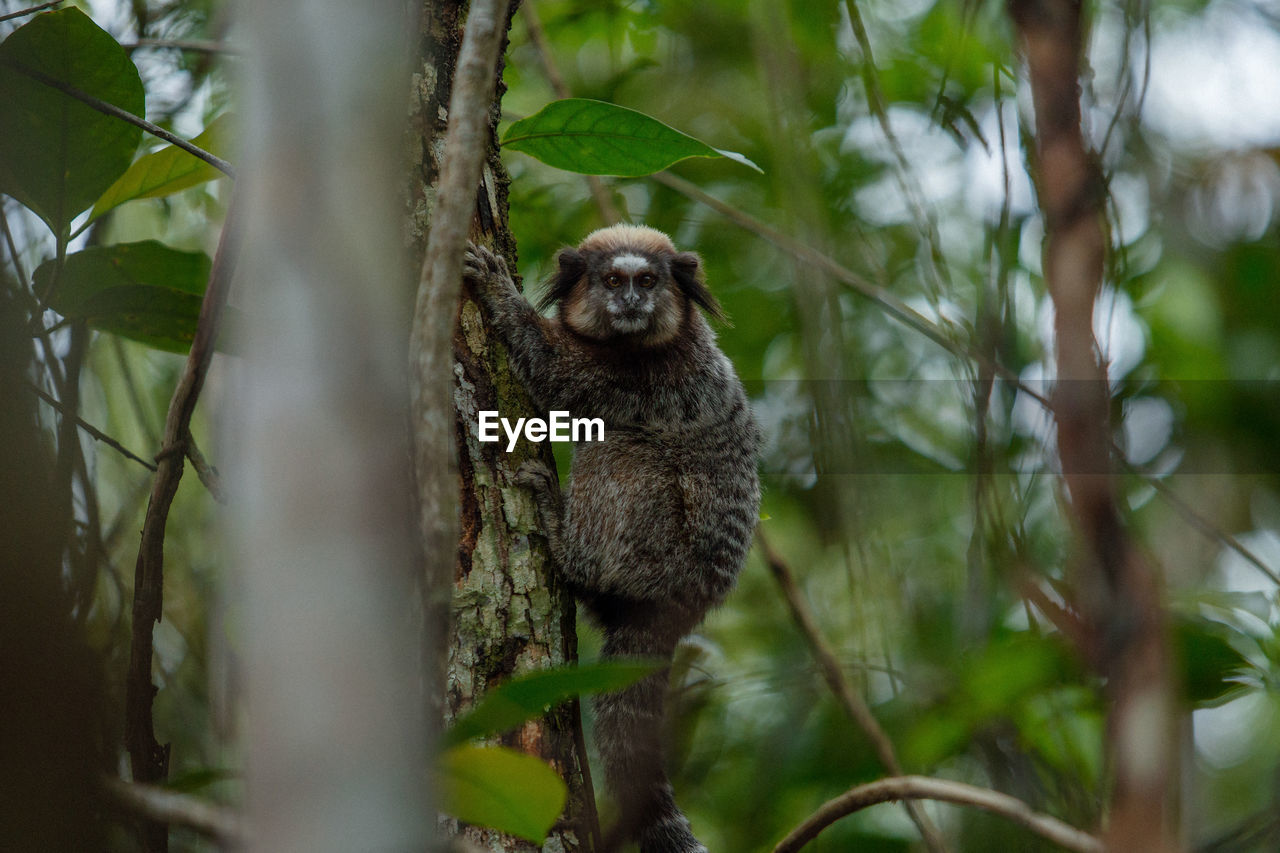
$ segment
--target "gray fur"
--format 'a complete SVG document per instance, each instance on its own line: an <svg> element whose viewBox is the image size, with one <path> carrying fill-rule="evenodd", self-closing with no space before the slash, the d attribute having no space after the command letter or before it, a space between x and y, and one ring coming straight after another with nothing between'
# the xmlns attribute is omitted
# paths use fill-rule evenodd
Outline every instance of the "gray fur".
<svg viewBox="0 0 1280 853"><path fill-rule="evenodd" d="M559 304L558 319L541 318L516 289L501 259L474 245L466 256L466 276L510 352L512 368L540 407L605 420L605 441L576 445L564 515L555 504L554 473L539 465L525 465L519 481L534 487L548 540L559 571L605 634L604 656L670 659L676 646L731 590L749 547L758 517L760 492L756 467L760 438L744 390L697 305L718 313L719 308L703 283L697 255L677 252L662 232L635 226L618 226L591 234L576 250L564 250L548 297ZM662 758L663 711L667 674L665 670L595 702L596 734L609 786L619 803L621 818L613 837L639 839L641 853L706 853L674 801ZM622 299L630 298L628 320L645 317L645 326L615 322Z"/></svg>

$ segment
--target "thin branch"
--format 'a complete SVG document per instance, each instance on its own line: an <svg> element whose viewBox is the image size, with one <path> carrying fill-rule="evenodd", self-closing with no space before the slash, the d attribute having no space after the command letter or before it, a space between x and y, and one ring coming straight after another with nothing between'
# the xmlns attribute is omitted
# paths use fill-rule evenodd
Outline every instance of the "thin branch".
<svg viewBox="0 0 1280 853"><path fill-rule="evenodd" d="M159 436L152 422L139 390L132 366L127 355L122 338L116 335L110 335L110 342L117 365L135 420L149 445L154 446L159 444Z"/></svg>
<svg viewBox="0 0 1280 853"><path fill-rule="evenodd" d="M229 809L185 794L151 785L132 783L112 777L104 777L101 785L118 807L158 823L187 828L213 840L223 847L238 848L244 846L247 840L247 834L239 816Z"/></svg>
<svg viewBox="0 0 1280 853"><path fill-rule="evenodd" d="M129 450L121 443L76 415L73 419L77 426L93 438L107 445L125 457L137 462L152 471L157 471L155 465ZM55 398L37 386L28 382L27 387L43 401L65 417L67 413L61 403Z"/></svg>
<svg viewBox="0 0 1280 853"><path fill-rule="evenodd" d="M100 506L94 482L90 475L87 457L82 447L76 447L75 474L80 483L80 497L84 512L84 544L82 549L74 548L74 539L69 540L73 546L70 550L73 583L72 587L75 591L73 609L74 617L82 626L88 617L96 592L99 567L103 563L106 553L102 545L102 524Z"/></svg>
<svg viewBox="0 0 1280 853"><path fill-rule="evenodd" d="M563 99L570 98L572 94L557 66L542 24L536 9L534 0L524 0L520 10L525 22L527 33L541 63L546 77L557 98ZM586 175L586 179L595 204L603 220L610 225L617 224L622 218L603 181L596 175Z"/></svg>
<svg viewBox="0 0 1280 853"><path fill-rule="evenodd" d="M61 538L65 543L70 576L74 580L83 580L86 564L85 555L79 547L75 532L76 520L76 482L80 471L87 470L84 460L84 448L76 421L81 399L79 382L88 348L90 334L85 324L77 324L70 330L67 351L62 363L65 378L58 390L62 416L56 428L57 448L55 471L56 519L63 534ZM87 480L81 480L87 501L91 485Z"/></svg>
<svg viewBox="0 0 1280 853"><path fill-rule="evenodd" d="M850 271L825 254L708 194L692 183L669 172L661 172L650 176L655 180L711 208L741 227L767 240L799 260L840 281L855 291L876 303L891 316L910 328L924 335L946 350L958 356L980 362L986 360L980 353L949 337L943 329L913 309L891 292ZM1018 383L1018 377L1011 370L997 364L993 366L999 376ZM1047 405L1047 399L1028 388L1028 393L1032 393Z"/></svg>
<svg viewBox="0 0 1280 853"><path fill-rule="evenodd" d="M869 38L855 0L845 0L845 7L856 39L863 55L862 74L869 106L878 123L894 157L897 182L910 209L917 229L929 250L929 257L939 284L943 286L950 286L950 277L941 248L941 241L934 218L926 207L922 191L915 178L910 161L906 156L894 131L887 110L886 103L879 81Z"/></svg>
<svg viewBox="0 0 1280 853"><path fill-rule="evenodd" d="M238 56L241 51L222 42L207 40L179 40L151 39L143 38L134 42L121 44L126 50L145 49L174 49L184 51L220 55L227 55Z"/></svg>
<svg viewBox="0 0 1280 853"><path fill-rule="evenodd" d="M1234 551L1258 569L1280 587L1280 575L1235 536L1217 527L1195 511L1196 510L1161 480L1130 468L1149 485L1190 524L1207 537Z"/></svg>
<svg viewBox="0 0 1280 853"><path fill-rule="evenodd" d="M1049 398L1022 381L1015 372L974 348L950 338L944 330L910 307L894 294L847 269L825 254L707 193L689 181L667 172L659 172L651 178L714 210L738 226L757 235L796 258L834 277L855 292L876 304L890 316L931 340L948 352L986 368L1046 409L1053 409ZM1179 498L1158 478L1132 467L1132 473L1154 488L1197 528L1213 539L1234 550L1274 581L1280 584L1280 576L1234 537L1222 531Z"/></svg>
<svg viewBox="0 0 1280 853"><path fill-rule="evenodd" d="M218 470L208 462L197 445L193 436L188 433L186 443L186 457L192 464L200 481L205 487L217 503L226 505L227 501Z"/></svg>
<svg viewBox="0 0 1280 853"><path fill-rule="evenodd" d="M763 533L757 529L757 539L766 562L783 592L794 620L807 641L829 687L848 715L870 740L880 762L893 776L902 776L902 771L892 743L863 698L854 690L845 677L837 657L822 635L786 561L772 547ZM917 825L926 844L931 851L946 851L947 847L939 832L922 809L912 801L904 804L913 822Z"/></svg>
<svg viewBox="0 0 1280 853"><path fill-rule="evenodd" d="M8 67L41 83L56 89L84 103L93 109L107 115L120 119L178 147L212 166L230 177L235 178L234 169L230 163L159 126L89 94L77 88L41 72L11 61L5 63Z"/></svg>
<svg viewBox="0 0 1280 853"><path fill-rule="evenodd" d="M452 339L461 289L463 255L477 203L477 190L487 147L488 112L494 96L499 47L505 28L505 4L494 0L474 0L469 9L451 93L438 188L417 293L410 340L412 414L415 426L414 454L418 493L420 527L430 588L437 588L436 579L451 578L459 531L455 438L454 379Z"/></svg>
<svg viewBox="0 0 1280 853"><path fill-rule="evenodd" d="M0 15L0 22L36 13L49 8L62 4L66 0L51 0L47 2L6 14Z"/></svg>
<svg viewBox="0 0 1280 853"><path fill-rule="evenodd" d="M8 223L7 215L4 209L4 205L0 203L0 229L3 233L9 253L11 263L14 269L19 284L25 293L31 293L31 287L29 283L14 239Z"/></svg>
<svg viewBox="0 0 1280 853"><path fill-rule="evenodd" d="M0 226L18 282L20 295L27 303L32 325L39 325L42 311L22 263L3 204L0 204ZM50 376L53 387L61 393L64 383L62 371L48 330L42 330L33 335L40 341L43 357L41 364Z"/></svg>
<svg viewBox="0 0 1280 853"><path fill-rule="evenodd" d="M135 573L132 637L127 683L125 740L135 781L152 783L162 781L167 773L169 747L156 741L152 716L152 703L156 690L151 681L153 646L153 624L161 620L163 607L163 547L168 514L182 475L190 422L210 362L232 278L239 238L238 201L234 197L222 230L202 304L192 345L169 407L141 539ZM149 826L143 844L148 851L163 850L168 846L163 827Z"/></svg>
<svg viewBox="0 0 1280 853"><path fill-rule="evenodd" d="M963 783L920 776L906 776L884 779L858 786L824 804L813 815L776 845L772 853L794 853L837 820L871 806L888 801L926 799L973 807L1004 818L1066 849L1080 853L1102 853L1106 849L1100 840L1049 815L1036 812L1026 803L1003 793Z"/></svg>

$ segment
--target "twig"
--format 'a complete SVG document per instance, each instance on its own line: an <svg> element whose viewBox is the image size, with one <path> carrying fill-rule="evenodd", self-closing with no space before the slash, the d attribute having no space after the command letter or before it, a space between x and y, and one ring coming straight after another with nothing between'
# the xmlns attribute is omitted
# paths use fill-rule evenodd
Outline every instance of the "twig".
<svg viewBox="0 0 1280 853"><path fill-rule="evenodd" d="M50 2L46 2L38 5L26 8L13 12L0 15L0 22L6 21L11 19L28 15L59 5L66 0L50 0Z"/></svg>
<svg viewBox="0 0 1280 853"><path fill-rule="evenodd" d="M56 89L84 103L93 109L131 124L189 153L212 166L230 177L235 178L234 169L230 163L178 136L148 121L87 93L77 88L41 72L11 61L5 63L8 67L41 83Z"/></svg>
<svg viewBox="0 0 1280 853"><path fill-rule="evenodd" d="M711 208L739 226L760 236L804 263L817 268L879 305L891 316L956 355L979 363L990 362L985 356L948 336L944 330L913 309L891 292L850 271L825 254L712 196L692 183L669 172L653 174L653 179ZM1019 382L1017 375L1002 365L992 364L996 373L1011 382ZM1047 405L1047 399L1030 388L1025 391Z"/></svg>
<svg viewBox="0 0 1280 853"><path fill-rule="evenodd" d="M155 465L129 450L118 441L82 419L77 415L73 419L77 426L96 440L105 444L127 458L137 462L152 471L157 471ZM27 387L43 401L65 417L66 411L60 402L51 395L28 381Z"/></svg>
<svg viewBox="0 0 1280 853"><path fill-rule="evenodd" d="M0 204L0 227L6 242L11 262L19 284L25 293L30 293L31 289L26 276L17 247L8 223L7 216L3 204Z"/></svg>
<svg viewBox="0 0 1280 853"><path fill-rule="evenodd" d="M128 358L122 338L111 334L110 341L120 375L136 421L142 431L149 446L157 446L160 440L155 427L152 423L141 397L133 370Z"/></svg>
<svg viewBox="0 0 1280 853"><path fill-rule="evenodd" d="M28 304L33 324L39 324L42 309L24 269L3 204L0 204L0 229L3 233L11 262L18 280L20 294ZM53 388L61 390L64 384L62 372L56 353L50 338L49 330L41 330L34 335L39 339L44 356L42 364L51 377Z"/></svg>
<svg viewBox="0 0 1280 853"><path fill-rule="evenodd" d="M76 481L81 470L88 472L84 460L84 449L76 421L81 399L79 383L90 338L88 328L83 323L74 325L70 330L67 350L62 362L64 380L57 390L62 414L56 429L57 447L55 478L56 511L54 515L65 543L72 584L84 578L86 563L85 554L79 547L75 531L76 519ZM80 484L85 490L86 510L93 486L86 478Z"/></svg>
<svg viewBox="0 0 1280 853"><path fill-rule="evenodd" d="M825 254L707 193L692 183L671 173L661 172L650 177L691 199L711 208L735 224L757 235L801 261L819 268L843 283L856 293L870 300L892 317L931 340L950 353L986 368L1046 409L1053 409L1049 398L1021 380L1016 373L983 353L949 337L943 329L912 309L895 295L847 269ZM1154 488L1202 532L1238 553L1279 585L1280 576L1234 537L1220 530L1183 501L1156 477L1133 468L1132 473Z"/></svg>
<svg viewBox="0 0 1280 853"><path fill-rule="evenodd" d="M829 687L849 716L862 730L870 741L882 765L894 776L902 776L902 770L890 739L878 722L865 701L852 687L845 678L837 657L822 635L786 561L772 547L763 533L757 529L757 539L766 562L783 592L794 620L807 641ZM912 802L906 802L905 806L912 820L917 825L926 844L933 851L946 851L947 847L938 831L921 808Z"/></svg>
<svg viewBox="0 0 1280 853"><path fill-rule="evenodd" d="M183 51L222 55L239 55L241 51L222 42L207 40L172 40L143 38L131 43L127 43L120 45L127 50L131 50L148 48L153 49L175 49Z"/></svg>
<svg viewBox="0 0 1280 853"><path fill-rule="evenodd" d="M168 410L150 498L143 527L135 573L132 636L127 684L125 740L135 780L148 783L162 781L167 773L169 747L160 745L155 738L151 707L156 690L151 681L154 624L161 620L163 605L163 547L168 514L182 475L190 421L212 357L238 250L238 200L233 198L215 255L190 351ZM148 825L144 845L148 851L166 849L167 841L163 826Z"/></svg>
<svg viewBox="0 0 1280 853"><path fill-rule="evenodd" d="M1249 548L1235 536L1217 527L1197 513L1188 503L1161 480L1131 468L1131 470L1144 480L1189 523L1207 537L1215 540L1237 553L1253 565L1280 587L1280 576Z"/></svg>
<svg viewBox="0 0 1280 853"><path fill-rule="evenodd" d="M523 0L520 11L524 18L527 32L541 63L548 81L557 98L564 99L571 97L571 92L557 66L539 16L536 10L534 0ZM586 179L594 201L602 219L610 225L620 222L622 218L602 180L596 175L586 175Z"/></svg>
<svg viewBox="0 0 1280 853"><path fill-rule="evenodd" d="M890 801L927 799L974 807L1007 819L1064 848L1079 853L1102 853L1106 849L1099 839L1048 815L1036 812L1023 801L1000 792L963 783L920 776L905 776L884 779L858 786L824 804L809 818L775 846L773 853L794 853L836 820L873 805Z"/></svg>
<svg viewBox="0 0 1280 853"><path fill-rule="evenodd" d="M101 784L109 796L121 808L159 823L187 828L214 840L224 847L239 848L247 842L247 834L239 816L229 809L185 794L151 785L132 783L112 777L104 777Z"/></svg>
<svg viewBox="0 0 1280 853"><path fill-rule="evenodd" d="M219 472L214 466L210 465L198 447L193 436L188 432L186 442L186 457L192 464L200 481L209 492L215 501L222 505L227 503L225 492L222 486Z"/></svg>
<svg viewBox="0 0 1280 853"><path fill-rule="evenodd" d="M914 177L911 164L904 152L891 124L878 78L870 41L855 0L845 0L845 5L856 40L863 55L862 74L869 106L879 125L894 158L897 181L911 211L917 229L929 250L929 257L940 286L950 286L950 277L940 245L941 241L934 218L926 208L922 191Z"/></svg>
<svg viewBox="0 0 1280 853"><path fill-rule="evenodd" d="M493 99L499 48L505 23L498 0L477 0L470 5L458 58L449 107L439 183L418 287L410 340L412 414L415 422L414 453L423 548L430 577L451 575L458 542L457 491L453 389L454 378L452 337L461 289L462 265L468 232L476 209L478 185L487 144L488 112Z"/></svg>

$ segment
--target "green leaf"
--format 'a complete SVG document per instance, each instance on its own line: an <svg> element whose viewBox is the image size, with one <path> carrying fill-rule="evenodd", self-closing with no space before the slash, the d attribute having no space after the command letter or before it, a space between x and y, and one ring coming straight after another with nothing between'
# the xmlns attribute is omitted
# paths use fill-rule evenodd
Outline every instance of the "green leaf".
<svg viewBox="0 0 1280 853"><path fill-rule="evenodd" d="M89 219L93 220L120 204L133 199L163 197L223 176L222 172L191 154L171 144L140 158L95 201ZM220 157L225 156L230 142L230 115L225 113L214 119L203 132L191 140L193 144Z"/></svg>
<svg viewBox="0 0 1280 853"><path fill-rule="evenodd" d="M1196 708L1213 707L1224 703L1242 685L1239 676L1251 669L1250 661L1230 642L1231 631L1228 627L1212 620L1194 617L1181 617L1176 620L1174 626L1175 647L1183 668L1182 675L1188 701Z"/></svg>
<svg viewBox="0 0 1280 853"><path fill-rule="evenodd" d="M661 668L664 664L639 661L609 661L582 666L543 670L516 678L489 691L475 708L458 719L444 735L445 745L456 745L471 739L502 733L543 714L551 707L573 696L620 689Z"/></svg>
<svg viewBox="0 0 1280 853"><path fill-rule="evenodd" d="M212 262L205 254L178 251L153 241L90 248L68 256L55 292L50 295L50 307L69 319L87 320L91 326L137 340L155 348L178 352L187 351L194 336L203 295ZM34 275L37 292L44 292L52 283L56 262L51 260L39 266Z"/></svg>
<svg viewBox="0 0 1280 853"><path fill-rule="evenodd" d="M514 123L507 129L502 142L503 148L524 152L554 167L580 173L634 177L652 174L690 157L728 158L759 171L757 166L741 154L716 149L645 114L609 103L587 99L567 99L552 102L537 113Z"/></svg>
<svg viewBox="0 0 1280 853"><path fill-rule="evenodd" d="M240 777L235 771L223 768L198 768L181 774L164 782L164 787L170 790L185 793L196 793L213 785L230 780L236 780Z"/></svg>
<svg viewBox="0 0 1280 853"><path fill-rule="evenodd" d="M138 116L144 112L144 90L136 67L122 47L76 7L38 15L0 43L0 176L0 191L11 195L42 218L56 234L63 237L70 222L129 168L142 130L119 119L104 114L25 73L24 69L53 78Z"/></svg>
<svg viewBox="0 0 1280 853"><path fill-rule="evenodd" d="M952 714L947 708L941 713L926 714L917 719L903 739L901 748L904 762L909 766L931 766L957 754L967 745L973 734L973 727L971 723Z"/></svg>
<svg viewBox="0 0 1280 853"><path fill-rule="evenodd" d="M506 748L462 746L447 750L440 758L439 777L444 811L468 823L489 827L541 844L564 808L567 798L567 785L542 759Z"/></svg>
<svg viewBox="0 0 1280 853"><path fill-rule="evenodd" d="M976 724L1006 713L1017 702L1042 690L1062 683L1070 672L1069 662L1062 647L1052 639L1019 637L1014 639L992 643L965 664L961 676L961 688L966 699L960 712L968 716Z"/></svg>

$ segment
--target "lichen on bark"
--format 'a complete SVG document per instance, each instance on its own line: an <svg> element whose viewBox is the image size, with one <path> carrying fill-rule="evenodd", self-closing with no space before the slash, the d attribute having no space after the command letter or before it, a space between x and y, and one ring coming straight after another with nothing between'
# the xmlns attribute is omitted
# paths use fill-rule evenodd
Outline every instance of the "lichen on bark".
<svg viewBox="0 0 1280 853"><path fill-rule="evenodd" d="M514 472L531 457L553 465L549 445L521 442L507 454L505 442L481 443L478 434L478 411L496 410L509 419L537 414L523 388L511 374L503 346L493 338L477 305L464 290L454 336L454 357L457 456L460 479L461 535L452 579L425 579L427 590L451 584L447 631L437 635L446 651L443 714L447 721L473 705L490 687L520 673L563 665L576 659L573 597L556 584L545 539L540 535L533 496L514 482ZM439 173L448 104L461 37L460 3L425 1L411 111L410 185L406 199L406 236L419 261L424 250ZM546 851L591 851L598 827L576 703L570 703L502 738L502 743L545 758L570 786L569 806L542 849ZM499 159L496 131L502 87L500 62L497 95L490 111L490 142L470 238L491 245L515 269L515 242L507 223L507 176ZM486 850L532 852L537 846L496 832L473 827L449 827ZM517 3L508 8L508 28Z"/></svg>

